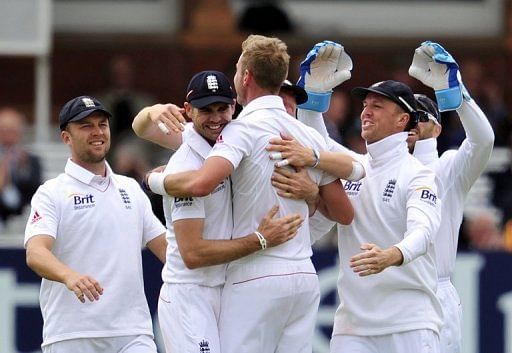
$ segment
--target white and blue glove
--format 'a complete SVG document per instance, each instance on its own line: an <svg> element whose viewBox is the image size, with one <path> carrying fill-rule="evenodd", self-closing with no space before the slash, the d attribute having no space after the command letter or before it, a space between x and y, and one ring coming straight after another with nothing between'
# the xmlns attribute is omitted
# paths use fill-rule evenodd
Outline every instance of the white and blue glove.
<svg viewBox="0 0 512 353"><path fill-rule="evenodd" d="M345 51L343 46L337 43L327 40L315 45L307 55L306 59L300 63L300 76L297 85L305 89L308 94L308 100L306 103L299 105L299 108L323 113L328 110L332 91L335 87L347 80L351 77L351 71L353 67L352 61L350 57Z"/></svg>
<svg viewBox="0 0 512 353"><path fill-rule="evenodd" d="M434 89L439 110L442 112L458 109L462 104L463 99L467 100L471 99L462 82L459 67L452 55L437 43L429 41L424 41L415 51L412 63L409 69L409 75L419 80L424 84Z"/></svg>

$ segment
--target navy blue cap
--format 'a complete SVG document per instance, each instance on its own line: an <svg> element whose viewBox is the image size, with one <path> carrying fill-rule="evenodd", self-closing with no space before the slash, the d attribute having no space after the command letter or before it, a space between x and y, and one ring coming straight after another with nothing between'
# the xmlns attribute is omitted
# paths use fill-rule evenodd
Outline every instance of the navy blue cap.
<svg viewBox="0 0 512 353"><path fill-rule="evenodd" d="M441 115L438 109L437 103L431 99L427 96L422 94L415 94L414 96L416 100L417 104L418 111L423 111L432 116L437 123L441 124Z"/></svg>
<svg viewBox="0 0 512 353"><path fill-rule="evenodd" d="M417 105L412 91L409 86L401 82L389 80L376 83L367 88L359 87L354 88L351 92L353 95L361 99L364 99L368 93L373 93L384 96L403 108L405 112L412 113L416 111Z"/></svg>
<svg viewBox="0 0 512 353"><path fill-rule="evenodd" d="M60 129L64 130L68 123L78 121L85 118L95 112L102 112L109 118L113 115L107 111L100 101L93 97L87 96L80 96L75 98L74 98L67 102L60 111L59 118Z"/></svg>
<svg viewBox="0 0 512 353"><path fill-rule="evenodd" d="M302 104L307 102L308 98L307 92L304 89L297 85L293 84L288 80L285 80L281 86L281 90L289 91L294 95L297 106L298 105Z"/></svg>
<svg viewBox="0 0 512 353"><path fill-rule="evenodd" d="M202 108L210 104L220 102L230 104L234 104L233 100L235 95L228 78L222 72L216 71L202 71L193 76L188 85L187 89L186 100L196 108Z"/></svg>

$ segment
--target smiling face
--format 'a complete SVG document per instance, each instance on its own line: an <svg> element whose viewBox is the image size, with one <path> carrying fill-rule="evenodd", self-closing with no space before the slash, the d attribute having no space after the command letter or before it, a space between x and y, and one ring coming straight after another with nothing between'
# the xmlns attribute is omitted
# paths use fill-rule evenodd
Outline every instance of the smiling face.
<svg viewBox="0 0 512 353"><path fill-rule="evenodd" d="M61 138L65 144L69 145L71 152L71 159L79 165L93 172L97 173L99 167L104 167L104 160L110 148L110 131L108 119L106 115L100 112L95 112L87 117L75 122L68 123L65 130L61 132Z"/></svg>
<svg viewBox="0 0 512 353"><path fill-rule="evenodd" d="M234 104L228 104L219 102L217 103L213 103L202 108L195 108L189 103L185 103L185 107L187 115L193 122L194 129L210 143L210 145L213 145L225 126L232 120L232 116L234 112Z"/></svg>
<svg viewBox="0 0 512 353"><path fill-rule="evenodd" d="M404 131L405 128L409 119L409 114L405 113L397 104L383 96L373 93L368 93L368 94L363 101L363 110L360 117L362 130L361 133L362 138L369 144L376 142L393 134Z"/></svg>
<svg viewBox="0 0 512 353"><path fill-rule="evenodd" d="M430 138L437 138L441 131L441 126L436 124L431 119L426 122L418 122L415 128L411 129L409 132L407 140L408 147L411 152L413 152L416 141L422 140Z"/></svg>

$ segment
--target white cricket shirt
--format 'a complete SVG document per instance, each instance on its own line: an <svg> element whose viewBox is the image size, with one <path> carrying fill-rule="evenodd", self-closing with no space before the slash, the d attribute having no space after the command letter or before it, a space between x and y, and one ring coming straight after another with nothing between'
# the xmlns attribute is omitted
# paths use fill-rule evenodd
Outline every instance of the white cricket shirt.
<svg viewBox="0 0 512 353"><path fill-rule="evenodd" d="M434 170L439 182L439 195L442 200L442 215L441 224L435 240L437 271L440 278L451 277L454 271L460 225L462 221L465 201L468 193L474 183L483 171L491 155L494 141L494 134L491 126L486 117L474 101L463 101L462 107L457 110L467 136L458 150L448 150L439 158L437 148L437 140L433 138L416 142L413 155L421 162Z"/></svg>
<svg viewBox="0 0 512 353"><path fill-rule="evenodd" d="M42 234L55 237L52 253L63 263L79 273L89 275L96 279L105 290L99 301L81 303L73 293L62 283L41 279L40 304L44 322L43 331L43 346L59 341L77 338L146 335L153 336L152 322L144 292L141 249L146 243L165 232L165 228L154 215L148 198L134 179L114 174L107 163L107 176L103 177L93 174L68 159L64 173L44 183L32 197L31 212L25 231L25 244L33 236Z"/></svg>
<svg viewBox="0 0 512 353"><path fill-rule="evenodd" d="M167 229L166 235L168 243L166 258L166 263L162 272L162 280L167 283L182 283L197 284L207 286L217 286L224 284L226 264L210 266L194 269L188 269L185 265L179 251L172 222L182 219L204 219L203 239L213 240L230 239L232 232L232 217L231 186L228 177L218 185L210 195L203 197L177 198L169 196L163 196L164 207ZM187 125L183 135L183 142L179 149L172 155L164 173L175 173L200 169L212 148L204 138L196 132L191 125Z"/></svg>
<svg viewBox="0 0 512 353"><path fill-rule="evenodd" d="M292 136L303 145L315 148L321 151L328 149L322 136L312 128L306 126L288 114L285 109L282 99L278 96L264 96L251 101L242 111L236 120L232 121L223 131L209 156L220 156L230 161L235 168L231 176L233 184L233 207L234 223L233 236L243 236L256 230L261 220L273 205L279 205L278 215L282 216L296 213L300 214L304 220L303 224L294 238L278 246L261 251L237 261L251 261L258 257L271 257L275 259L296 260L309 259L312 254L308 218L308 206L304 200L292 200L278 196L275 188L271 184L271 176L274 170L274 161L270 160L269 153L265 149L270 139L280 137L281 132ZM318 170L309 168L309 174L313 181L320 185L326 184L334 181L335 177L329 176Z"/></svg>
<svg viewBox="0 0 512 353"><path fill-rule="evenodd" d="M409 154L406 143L407 132L395 134L367 146L368 152L363 163L366 171L366 177L356 182L346 182L345 189L355 211L355 218L349 226L338 225L340 266L340 275L338 281L338 289L340 304L336 312L333 335L344 334L370 336L388 334L419 329L431 329L438 333L442 322L442 310L435 294L437 282L433 237L439 226L440 217L434 173ZM373 243L383 249L396 245L404 255L404 263L400 266L392 266L377 274L361 277L349 267L350 258L361 252L360 247L364 243Z"/></svg>

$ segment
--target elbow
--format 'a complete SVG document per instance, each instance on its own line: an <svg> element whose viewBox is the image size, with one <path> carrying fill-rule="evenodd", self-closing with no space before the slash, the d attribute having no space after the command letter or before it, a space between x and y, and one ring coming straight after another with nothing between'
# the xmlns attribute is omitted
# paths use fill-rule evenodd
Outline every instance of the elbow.
<svg viewBox="0 0 512 353"><path fill-rule="evenodd" d="M183 261L184 263L187 268L191 270L199 268L204 266L204 265L201 260L200 256L195 256L195 254L187 254L183 256L182 255Z"/></svg>
<svg viewBox="0 0 512 353"><path fill-rule="evenodd" d="M28 249L26 251L26 263L29 268L35 271L36 263L35 257L33 253L34 252Z"/></svg>
<svg viewBox="0 0 512 353"><path fill-rule="evenodd" d="M351 212L345 212L342 217L337 222L343 225L350 225L352 222L354 218L354 213L352 209Z"/></svg>
<svg viewBox="0 0 512 353"><path fill-rule="evenodd" d="M190 187L188 191L189 191L190 195L194 196L195 197L202 197L207 196L213 191L215 186L213 186L205 180L198 178L198 179L192 182Z"/></svg>

